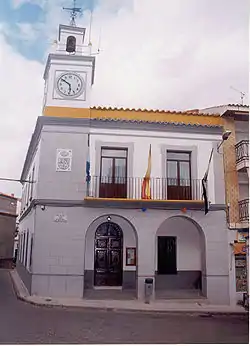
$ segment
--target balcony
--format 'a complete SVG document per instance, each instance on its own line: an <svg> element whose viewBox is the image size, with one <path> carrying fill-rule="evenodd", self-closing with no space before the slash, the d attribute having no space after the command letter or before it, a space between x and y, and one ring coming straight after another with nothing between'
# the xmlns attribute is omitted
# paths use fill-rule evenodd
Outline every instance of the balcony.
<svg viewBox="0 0 250 346"><path fill-rule="evenodd" d="M240 171L248 170L249 166L249 141L247 140L243 140L238 143L237 143L235 147L236 153L236 162L237 170Z"/></svg>
<svg viewBox="0 0 250 346"><path fill-rule="evenodd" d="M143 186L144 178L138 178L106 177L92 176L89 184L87 196L86 200L100 200L136 202L146 203L148 204L152 203L156 204L160 202L164 202L172 204L177 204L183 206L192 203L199 209L201 209L203 205L202 196L202 187L201 180L193 179L192 180L165 178L150 178L150 190L149 194L143 193Z"/></svg>
<svg viewBox="0 0 250 346"><path fill-rule="evenodd" d="M249 199L246 199L239 201L239 214L240 222L243 223L248 223L249 221Z"/></svg>

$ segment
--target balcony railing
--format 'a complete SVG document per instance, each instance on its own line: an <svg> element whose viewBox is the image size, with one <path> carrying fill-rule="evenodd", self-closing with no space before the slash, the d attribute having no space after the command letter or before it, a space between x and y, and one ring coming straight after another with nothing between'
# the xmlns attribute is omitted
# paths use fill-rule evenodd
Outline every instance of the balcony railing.
<svg viewBox="0 0 250 346"><path fill-rule="evenodd" d="M249 199L245 199L240 201L239 202L239 214L240 222L245 222L249 221Z"/></svg>
<svg viewBox="0 0 250 346"><path fill-rule="evenodd" d="M236 155L236 163L238 163L246 159L248 160L249 158L249 141L247 140L243 140L241 141L235 145Z"/></svg>
<svg viewBox="0 0 250 346"><path fill-rule="evenodd" d="M133 177L133 178L92 176L88 189L88 197L101 198L110 198L129 199L136 200L140 199L163 200L202 200L202 187L201 180L195 179L183 179L161 178L150 178L150 192L149 196L143 193L143 184L144 178L139 178Z"/></svg>

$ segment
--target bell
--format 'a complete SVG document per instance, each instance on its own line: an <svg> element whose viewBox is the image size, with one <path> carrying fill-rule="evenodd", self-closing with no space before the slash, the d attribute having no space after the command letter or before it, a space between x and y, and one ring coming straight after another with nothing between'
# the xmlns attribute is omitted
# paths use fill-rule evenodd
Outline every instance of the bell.
<svg viewBox="0 0 250 346"><path fill-rule="evenodd" d="M73 36L68 36L66 46L66 51L70 53L77 51L76 50L76 38Z"/></svg>

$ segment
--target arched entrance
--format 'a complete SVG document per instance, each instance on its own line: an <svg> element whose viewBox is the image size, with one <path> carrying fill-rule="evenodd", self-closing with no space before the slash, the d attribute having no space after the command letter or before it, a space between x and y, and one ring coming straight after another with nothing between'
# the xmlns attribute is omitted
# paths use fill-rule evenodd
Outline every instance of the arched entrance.
<svg viewBox="0 0 250 346"><path fill-rule="evenodd" d="M97 228L95 233L94 254L94 286L122 286L123 268L123 233L119 225L113 222L108 221L100 224Z"/></svg>
<svg viewBox="0 0 250 346"><path fill-rule="evenodd" d="M165 220L160 226L156 234L156 256L155 260L156 268L156 297L161 298L192 298L200 296L206 296L206 257L205 236L203 231L199 225L191 218L184 216L174 216Z"/></svg>

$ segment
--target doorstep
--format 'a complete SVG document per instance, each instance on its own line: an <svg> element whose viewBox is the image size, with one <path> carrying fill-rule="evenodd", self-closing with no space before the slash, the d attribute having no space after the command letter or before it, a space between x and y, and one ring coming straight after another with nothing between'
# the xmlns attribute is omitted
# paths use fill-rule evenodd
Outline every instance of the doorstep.
<svg viewBox="0 0 250 346"><path fill-rule="evenodd" d="M53 307L83 308L88 309L97 309L109 311L149 312L154 313L172 313L211 314L236 314L247 315L247 313L242 306L217 305L212 305L205 301L197 302L193 300L172 300L157 300L153 301L149 304L145 304L144 302L137 300L93 300L77 298L61 298L45 297L30 295L19 276L16 270L11 270L10 273L13 284L17 297L22 300L35 305Z"/></svg>

